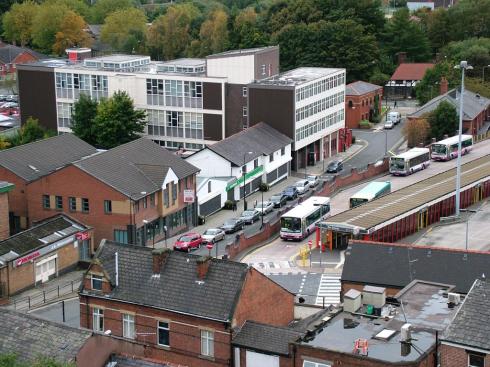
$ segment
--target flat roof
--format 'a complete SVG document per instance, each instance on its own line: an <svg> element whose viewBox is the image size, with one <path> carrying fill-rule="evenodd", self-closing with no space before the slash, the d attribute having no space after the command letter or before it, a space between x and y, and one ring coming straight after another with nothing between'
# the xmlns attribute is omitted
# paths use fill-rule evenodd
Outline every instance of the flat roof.
<svg viewBox="0 0 490 367"><path fill-rule="evenodd" d="M206 64L206 60L205 59L191 58L179 58L181 59L177 59L164 62L160 65L177 66L202 66Z"/></svg>
<svg viewBox="0 0 490 367"><path fill-rule="evenodd" d="M402 158L409 159L417 156L424 153L428 153L431 151L427 148L412 148L412 149L392 157L390 158Z"/></svg>
<svg viewBox="0 0 490 367"><path fill-rule="evenodd" d="M264 79L256 81L252 84L261 85L279 85L298 86L323 77L343 71L345 69L337 68L331 68L309 67L301 67L288 71L284 72L274 76Z"/></svg>
<svg viewBox="0 0 490 367"><path fill-rule="evenodd" d="M276 49L279 47L277 46L267 46L265 47L260 47L245 49L231 50L209 55L205 58L220 58L226 56L234 56L249 55L263 52L269 50Z"/></svg>
<svg viewBox="0 0 490 367"><path fill-rule="evenodd" d="M424 207L428 203L455 192L456 168L450 170L443 172L391 193L358 207L340 213L329 218L328 221L320 222L317 226L340 231L347 229L353 230L355 228L371 233L378 229L376 226L380 226L390 220L410 214L417 210ZM487 155L462 165L461 170L461 188L472 185L489 177L490 175L490 155Z"/></svg>
<svg viewBox="0 0 490 367"><path fill-rule="evenodd" d="M140 55L116 54L104 56L84 59L90 61L94 61L113 62L128 62L135 61L143 59L148 59L149 57L150 56Z"/></svg>

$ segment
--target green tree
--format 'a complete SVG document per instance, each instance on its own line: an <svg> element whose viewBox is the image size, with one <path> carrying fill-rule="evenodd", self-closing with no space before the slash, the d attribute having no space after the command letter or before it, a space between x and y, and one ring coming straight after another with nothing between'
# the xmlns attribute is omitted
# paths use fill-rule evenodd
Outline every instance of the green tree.
<svg viewBox="0 0 490 367"><path fill-rule="evenodd" d="M79 100L74 103L72 115L72 126L71 128L74 134L81 139L92 145L97 145L97 131L95 127L95 118L97 114L97 108L98 104L96 100L92 100L89 96L81 93Z"/></svg>
<svg viewBox="0 0 490 367"><path fill-rule="evenodd" d="M441 54L455 65L459 64L460 60L466 60L474 69L468 72L468 75L479 76L481 77L483 72L482 68L486 66L490 65L490 38L471 38L461 41L451 42L443 48Z"/></svg>
<svg viewBox="0 0 490 367"><path fill-rule="evenodd" d="M416 86L415 91L416 97L420 104L423 105L433 98L439 95L440 86L440 82L443 77L448 81L448 89L452 89L459 84L458 71L454 68L452 63L446 61L436 64L434 68L427 70L423 78Z"/></svg>
<svg viewBox="0 0 490 367"><path fill-rule="evenodd" d="M462 40L473 37L490 37L490 0L459 0L455 6L451 7L448 11L450 19L450 27L447 32L452 35L452 40Z"/></svg>
<svg viewBox="0 0 490 367"><path fill-rule="evenodd" d="M431 136L439 140L446 134L450 136L453 136L458 127L458 114L455 107L450 103L446 101L442 101L435 110L430 113L428 117L428 121L430 126Z"/></svg>
<svg viewBox="0 0 490 367"><path fill-rule="evenodd" d="M103 24L107 16L113 12L118 10L129 9L134 7L134 0L97 0L91 9L91 21L95 24Z"/></svg>
<svg viewBox="0 0 490 367"><path fill-rule="evenodd" d="M59 55L63 55L66 49L70 47L87 47L91 45L91 39L84 29L86 28L86 24L84 20L81 16L70 10L68 11L60 25L60 29L55 36L55 42L53 45L53 52Z"/></svg>
<svg viewBox="0 0 490 367"><path fill-rule="evenodd" d="M112 97L106 100L102 100L97 107L97 114L94 121L97 134L97 146L105 149L109 149L139 138L139 134L143 132L146 124L146 114L143 110L138 110L134 108L133 102L126 92L118 91Z"/></svg>
<svg viewBox="0 0 490 367"><path fill-rule="evenodd" d="M134 8L118 10L112 13L106 18L101 30L101 40L110 45L114 50L129 53L143 53L145 48L147 24L147 18L142 10Z"/></svg>
<svg viewBox="0 0 490 367"><path fill-rule="evenodd" d="M90 15L90 9L85 0L45 0L42 4L62 5L66 6L68 8L85 19L89 19Z"/></svg>
<svg viewBox="0 0 490 367"><path fill-rule="evenodd" d="M200 44L201 50L200 55L205 56L214 53L220 52L226 50L229 42L228 37L228 31L227 27L228 23L228 15L222 10L219 9L212 12L207 20L201 25L200 34Z"/></svg>
<svg viewBox="0 0 490 367"><path fill-rule="evenodd" d="M426 19L426 23L427 35L430 41L433 50L436 51L440 49L450 41L454 35L450 32L451 26L451 21L449 13L446 9L439 8L429 13Z"/></svg>
<svg viewBox="0 0 490 367"><path fill-rule="evenodd" d="M267 45L267 36L260 27L257 13L254 8L250 7L239 12L236 16L233 22L233 25L230 36L230 40L232 47L236 49L250 48Z"/></svg>
<svg viewBox="0 0 490 367"><path fill-rule="evenodd" d="M24 362L20 361L18 357L13 353L7 354L0 354L0 367L75 367L75 363L65 363L59 362L52 358L44 356L40 356L33 361L28 362Z"/></svg>
<svg viewBox="0 0 490 367"><path fill-rule="evenodd" d="M33 42L42 52L51 53L53 45L55 42L56 33L60 31L62 23L70 9L65 4L45 3L39 7L38 11L34 19L33 28Z"/></svg>
<svg viewBox="0 0 490 367"><path fill-rule="evenodd" d="M9 42L18 43L23 47L32 41L32 31L34 19L39 7L40 6L30 0L22 3L17 3L13 4L10 10L3 15L3 22L4 36Z"/></svg>

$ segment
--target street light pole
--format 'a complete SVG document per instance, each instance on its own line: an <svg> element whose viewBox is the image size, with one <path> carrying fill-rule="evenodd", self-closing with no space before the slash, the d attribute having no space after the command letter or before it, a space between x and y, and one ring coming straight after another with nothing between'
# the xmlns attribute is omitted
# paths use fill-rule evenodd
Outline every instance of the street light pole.
<svg viewBox="0 0 490 367"><path fill-rule="evenodd" d="M244 194L243 192L244 207L244 211L247 210L246 193L246 159L245 161L247 154L251 154L254 153L250 151L245 153L244 153L242 170L243 176L243 188Z"/></svg>
<svg viewBox="0 0 490 367"><path fill-rule="evenodd" d="M261 196L262 204L261 202L262 208L261 225L261 229L263 228L264 222L264 214L265 216L264 209L264 204L263 193L263 189L261 192Z"/></svg>
<svg viewBox="0 0 490 367"><path fill-rule="evenodd" d="M468 251L469 233L469 221L470 217L468 214L468 216L466 219L466 233L465 246L465 250ZM464 209L460 209L461 212L477 213L478 211L479 210Z"/></svg>
<svg viewBox="0 0 490 367"><path fill-rule="evenodd" d="M467 61L461 61L460 65L456 65L454 68L461 68L461 87L459 113L458 143L457 161L456 184L455 210L455 217L460 217L460 200L461 178L461 160L462 138L462 133L463 111L464 87L464 82L465 70L470 70L474 68L470 65L468 65Z"/></svg>

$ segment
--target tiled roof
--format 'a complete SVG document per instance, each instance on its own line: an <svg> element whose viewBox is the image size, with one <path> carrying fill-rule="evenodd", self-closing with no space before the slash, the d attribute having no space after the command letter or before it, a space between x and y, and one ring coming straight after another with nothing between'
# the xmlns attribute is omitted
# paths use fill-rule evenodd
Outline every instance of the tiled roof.
<svg viewBox="0 0 490 367"><path fill-rule="evenodd" d="M287 355L289 354L289 343L295 341L302 336L302 333L286 327L280 327L263 324L253 321L246 321L239 332L234 337L232 343L235 346L243 347L274 354Z"/></svg>
<svg viewBox="0 0 490 367"><path fill-rule="evenodd" d="M1 262L1 256L12 251L20 256L41 247L45 247L51 243L56 242L64 238L71 236L75 233L89 228L62 214L53 217L45 220L32 227L29 229L16 234L0 242L0 264ZM40 240L44 238L44 242ZM60 233L57 235L54 233Z"/></svg>
<svg viewBox="0 0 490 367"><path fill-rule="evenodd" d="M96 148L85 142L72 134L63 134L57 136L41 140L0 151L0 165L9 170L18 176L29 182L39 178L84 157L97 153Z"/></svg>
<svg viewBox="0 0 490 367"><path fill-rule="evenodd" d="M383 87L366 82L362 81L357 81L346 85L346 90L345 94L348 95L355 95L357 96L362 95L376 91L383 88Z"/></svg>
<svg viewBox="0 0 490 367"><path fill-rule="evenodd" d="M153 258L152 249L140 246L126 245L106 241L99 247L96 257L109 276L112 284L115 284L115 253L118 252L119 274L118 286L113 288L111 293L103 295L104 300L108 298L137 304L220 321L231 321L246 275L249 270L247 265L242 263L218 259L210 259L209 269L202 282L197 276L197 261L200 256L173 251L170 251L167 259L160 272L159 276L153 276ZM82 293L97 295L81 288Z"/></svg>
<svg viewBox="0 0 490 367"><path fill-rule="evenodd" d="M244 157L247 152L253 152L245 158L248 162L262 155L268 155L286 146L292 142L290 138L263 122L257 124L214 144L207 147L209 149L237 166L242 166Z"/></svg>
<svg viewBox="0 0 490 367"><path fill-rule="evenodd" d="M20 361L29 362L35 361L40 356L50 357L62 363L70 362L74 362L78 353L92 334L90 331L73 328L49 321L39 319L29 315L19 313L6 309L2 309L0 313L0 354L4 354L11 353L16 354Z"/></svg>
<svg viewBox="0 0 490 367"><path fill-rule="evenodd" d="M0 46L0 62L5 64L9 64L13 62L17 56L23 53L27 53L31 54L34 58L41 59L46 58L46 56L35 51L30 49L7 44L3 45L5 46Z"/></svg>
<svg viewBox="0 0 490 367"><path fill-rule="evenodd" d="M150 140L145 138L141 138L125 144L94 156L86 158L74 163L79 168L122 193L135 199L142 197L141 192L151 193L160 189L162 185L166 173L170 167L179 179L197 173L199 169Z"/></svg>
<svg viewBox="0 0 490 367"><path fill-rule="evenodd" d="M414 279L455 285L455 292L467 293L476 278L483 273L487 273L490 260L490 252L463 251L443 248L384 243L360 242L352 241L346 252L345 261L341 278L342 282L351 282L390 287L404 287ZM410 277L410 267L412 272L412 277ZM409 267L409 257L411 262Z"/></svg>
<svg viewBox="0 0 490 367"><path fill-rule="evenodd" d="M483 279L477 279L474 283L473 287L466 297L463 304L443 336L442 340L453 343L460 344L464 347L471 347L481 349L490 352L490 281Z"/></svg>
<svg viewBox="0 0 490 367"><path fill-rule="evenodd" d="M427 70L435 66L431 63L403 63L399 65L390 79L393 80L422 80Z"/></svg>

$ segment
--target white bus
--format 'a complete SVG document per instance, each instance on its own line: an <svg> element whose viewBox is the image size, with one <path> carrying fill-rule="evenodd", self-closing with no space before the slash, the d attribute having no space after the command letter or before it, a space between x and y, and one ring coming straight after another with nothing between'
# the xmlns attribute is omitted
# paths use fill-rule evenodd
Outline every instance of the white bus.
<svg viewBox="0 0 490 367"><path fill-rule="evenodd" d="M449 138L442 140L432 144L431 149L431 159L439 161L447 161L457 157L458 153L458 148L459 136L454 136ZM463 155L470 152L473 144L472 135L462 135L462 144L461 155Z"/></svg>
<svg viewBox="0 0 490 367"><path fill-rule="evenodd" d="M326 197L312 196L286 213L281 218L280 238L287 240L300 240L306 237L315 230L316 223L327 218L330 214L330 198Z"/></svg>
<svg viewBox="0 0 490 367"><path fill-rule="evenodd" d="M430 150L427 148L413 148L408 151L398 155L390 157L389 168L389 172L394 175L408 175L413 173L419 170L423 170L430 165Z"/></svg>

